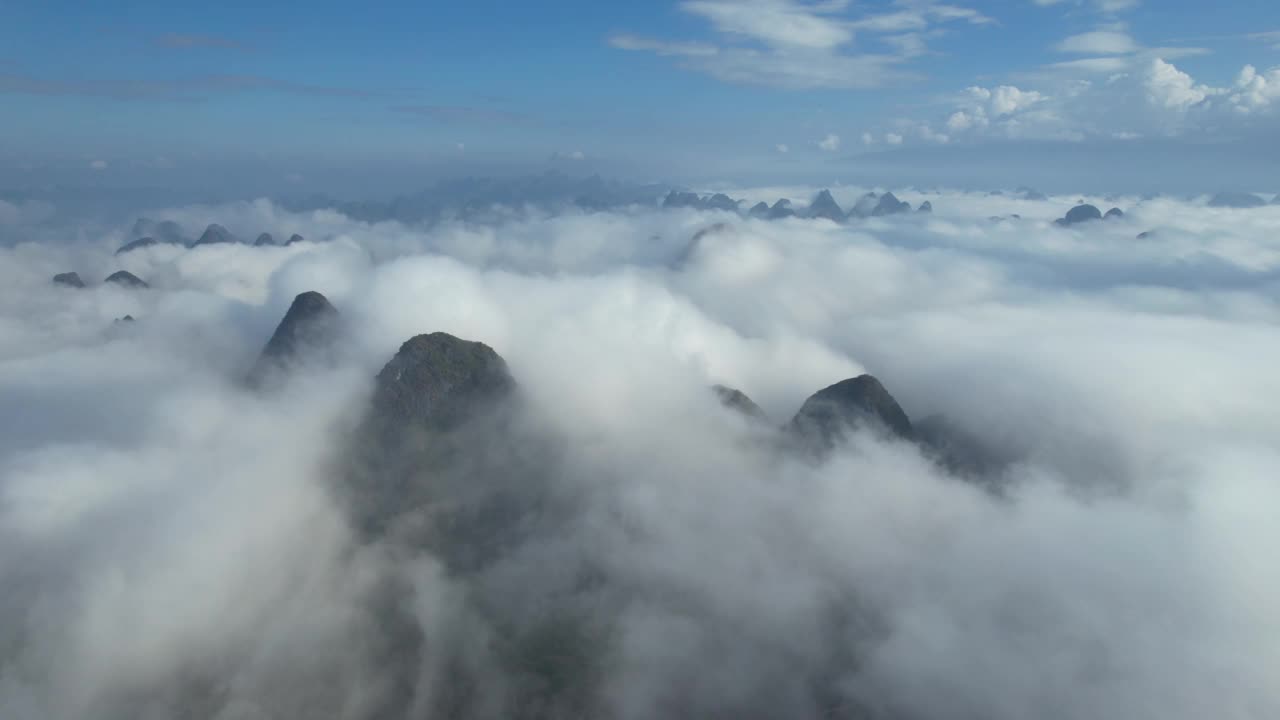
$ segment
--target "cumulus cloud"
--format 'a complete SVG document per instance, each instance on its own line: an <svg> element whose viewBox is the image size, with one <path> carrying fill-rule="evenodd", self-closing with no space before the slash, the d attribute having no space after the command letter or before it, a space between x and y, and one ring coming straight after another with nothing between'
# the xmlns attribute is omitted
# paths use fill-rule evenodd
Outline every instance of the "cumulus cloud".
<svg viewBox="0 0 1280 720"><path fill-rule="evenodd" d="M1270 509L1280 502L1280 420L1274 410L1280 279L1280 209L1224 210L1176 200L1124 201L1125 219L1067 231L1050 224L1076 197L1034 202L981 194L898 192L907 202L930 200L936 212L861 222L739 220L691 239L725 215L688 210L514 215L497 225L357 223L333 211L291 213L265 201L152 212L195 229L215 218L239 234L298 232L324 241L277 248L156 246L115 257L128 228L95 226L51 240L0 247L0 715L6 718L193 717L584 716L939 717L1024 718L1273 716L1280 712L1280 587L1265 549L1280 540ZM378 370L407 336L435 330L489 343L506 359L526 399L521 419L555 441L547 506L555 530L521 535L476 569L461 572L421 545L359 537L333 484ZM915 420L942 412L1008 460L977 483L951 474L912 445L862 431L822 463L776 454L764 429L725 410L706 386L718 381L747 391L779 425L816 389L867 370L881 378ZM345 318L339 359L330 367L303 367L276 393L251 394L238 382L293 296L305 289L325 292ZM153 282L149 292L100 285L99 278L123 267ZM52 287L49 275L72 269L91 281L83 291ZM835 198L848 207L867 189L846 187Z"/></svg>
<svg viewBox="0 0 1280 720"><path fill-rule="evenodd" d="M1280 67L1273 68L1265 72L1259 72L1253 65L1246 65L1239 74L1230 94L1230 102L1238 112L1247 113L1268 109L1280 96Z"/></svg>
<svg viewBox="0 0 1280 720"><path fill-rule="evenodd" d="M1280 68L1262 71L1249 64L1243 68L1232 83L1221 87L1198 81L1169 60L1146 50L1122 55L1088 58L1051 65L1057 76L1041 79L1046 89L1031 89L1011 85L988 88L973 86L956 95L953 108L934 122L961 138L1035 139L1080 141L1090 138L1132 138L1213 134L1217 137L1251 132L1274 120Z"/></svg>
<svg viewBox="0 0 1280 720"><path fill-rule="evenodd" d="M1184 110L1203 102L1215 92L1212 88L1194 82L1190 75L1181 71L1170 63L1157 59L1148 66L1144 81L1148 99L1154 105L1174 110Z"/></svg>
<svg viewBox="0 0 1280 720"><path fill-rule="evenodd" d="M840 137L835 134L828 134L825 138L818 143L818 147L822 150L828 152L835 152L840 149L841 141Z"/></svg>

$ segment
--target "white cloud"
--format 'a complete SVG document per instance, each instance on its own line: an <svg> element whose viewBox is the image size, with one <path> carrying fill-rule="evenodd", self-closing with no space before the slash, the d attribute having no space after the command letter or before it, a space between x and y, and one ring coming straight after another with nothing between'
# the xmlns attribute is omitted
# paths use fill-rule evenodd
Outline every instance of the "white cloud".
<svg viewBox="0 0 1280 720"><path fill-rule="evenodd" d="M1136 51L1140 48L1127 33L1112 31L1094 31L1067 37L1054 47L1060 52L1091 55L1107 55L1128 54Z"/></svg>
<svg viewBox="0 0 1280 720"><path fill-rule="evenodd" d="M1035 91L1025 91L1013 86L997 86L989 95L991 113L997 116L1006 115L1023 110L1044 100L1044 96Z"/></svg>
<svg viewBox="0 0 1280 720"><path fill-rule="evenodd" d="M1058 5L1066 2L1070 2L1075 5L1087 5L1098 12L1107 13L1117 13L1136 8L1141 4L1141 0L1032 0L1035 5L1045 7Z"/></svg>
<svg viewBox="0 0 1280 720"><path fill-rule="evenodd" d="M847 44L852 40L852 32L846 24L830 17L831 13L843 9L848 2L827 3L820 5L807 5L789 0L755 0L748 2L732 0L687 0L680 5L686 12L708 19L717 31L761 41L771 46L828 50Z"/></svg>
<svg viewBox="0 0 1280 720"><path fill-rule="evenodd" d="M647 717L658 706L677 716L815 717L835 708L887 708L897 717L1039 718L1047 706L1066 718L1280 716L1280 588L1267 549L1280 543L1273 509L1280 504L1280 418L1275 414L1280 210L1220 211L1196 202L1123 200L1127 218L1069 231L1050 224L1076 197L1033 203L979 193L898 193L914 205L928 198L936 212L840 226L826 221L742 222L689 241L723 214L645 211L516 217L496 227L451 222L429 228L353 222L334 212L290 213L266 203L172 209L162 217L341 239L288 248L166 248L131 258L112 255L127 229L69 234L78 240L0 248L0 397L0 584L0 663L17 671L0 683L0 716L16 719L173 716L361 718L452 703L505 716L538 701L589 702L593 717ZM354 535L340 478L351 427L368 403L373 376L407 336L432 330L487 342L503 355L523 390L521 423L549 436L550 467L524 445L510 484L479 473L456 485L433 480L430 515L374 542ZM914 420L942 411L1007 463L978 486L935 465L913 445L859 432L827 461L803 462L772 451L773 433L813 390L866 370L878 375ZM335 368L302 367L276 394L250 394L237 381L295 292L323 290L349 321ZM420 530L442 531L492 491L503 499L481 536L516 523L520 532L453 569ZM52 288L49 272L74 269L93 280L122 265L156 282L152 291ZM719 407L707 384L734 384L757 399L772 418L762 430ZM124 332L110 322L127 311L140 320ZM986 217L1017 212L1025 220L993 224ZM1134 241L1136 231L1153 227L1159 241ZM520 489L539 488L530 515ZM458 684L486 692L438 696ZM846 206L866 189L840 188Z"/></svg>
<svg viewBox="0 0 1280 720"><path fill-rule="evenodd" d="M1031 114L1032 109L1050 99L1038 91L1024 90L1015 86L1001 86L987 88L976 86L969 87L957 100L960 107L949 115L945 122L947 129L954 133L986 132L994 125L1000 132L1022 134L1026 118L1041 117Z"/></svg>
<svg viewBox="0 0 1280 720"><path fill-rule="evenodd" d="M1246 38L1267 43L1273 49L1280 50L1280 31L1267 31L1263 32L1250 33L1245 35Z"/></svg>
<svg viewBox="0 0 1280 720"><path fill-rule="evenodd" d="M924 3L925 11L933 18L943 21L962 20L975 25L984 25L996 23L995 19L985 15L975 9L939 3Z"/></svg>
<svg viewBox="0 0 1280 720"><path fill-rule="evenodd" d="M1152 104L1174 110L1185 110L1204 101L1217 92L1213 88L1195 83L1191 76L1179 70L1175 66L1160 59L1154 59L1148 67L1144 79L1144 86L1147 92L1147 98Z"/></svg>
<svg viewBox="0 0 1280 720"><path fill-rule="evenodd" d="M950 116L947 121L947 127L954 131L962 131L967 130L975 125L975 119L963 111L957 111Z"/></svg>
<svg viewBox="0 0 1280 720"><path fill-rule="evenodd" d="M1270 108L1273 102L1280 99L1280 67L1272 69L1264 73L1260 73L1251 65L1246 65L1238 76L1230 94L1230 101L1237 111L1247 114Z"/></svg>
<svg viewBox="0 0 1280 720"><path fill-rule="evenodd" d="M898 68L905 58L887 54L870 54L850 55L835 53L812 54L763 51L750 48L713 48L714 52L686 52L675 46L666 46L665 54L687 57L688 65L722 81L735 84L764 86L788 89L811 89L824 88L863 89L879 87L890 81L905 81L914 79L913 75ZM623 49L640 49L634 46L625 46L614 42L615 47Z"/></svg>
<svg viewBox="0 0 1280 720"><path fill-rule="evenodd" d="M828 134L824 139L818 142L818 147L822 150L828 152L835 152L839 150L841 145L841 140L839 136L835 134Z"/></svg>
<svg viewBox="0 0 1280 720"><path fill-rule="evenodd" d="M885 142L889 145L901 145L904 139L902 135L895 133L887 133L885 136Z"/></svg>
<svg viewBox="0 0 1280 720"><path fill-rule="evenodd" d="M861 136L861 142L865 145L869 146L874 144L875 140L873 136L870 132L863 132Z"/></svg>
<svg viewBox="0 0 1280 720"><path fill-rule="evenodd" d="M896 33L905 31L926 29L929 23L923 13L912 11L901 11L887 14L869 16L851 23L853 28L866 31L888 33Z"/></svg>
<svg viewBox="0 0 1280 720"><path fill-rule="evenodd" d="M869 15L849 23L850 27L863 31L887 33L924 30L935 22L946 22L963 21L973 25L984 25L994 23L993 19L973 9L929 2L922 2L903 10L880 14Z"/></svg>
<svg viewBox="0 0 1280 720"><path fill-rule="evenodd" d="M887 35L882 38L884 43L894 48L897 55L906 58L914 57L926 54L928 50L926 41L923 35L917 31L896 35Z"/></svg>
<svg viewBox="0 0 1280 720"><path fill-rule="evenodd" d="M786 144L777 144L776 147L777 152L785 154L789 152L789 146Z"/></svg>
<svg viewBox="0 0 1280 720"><path fill-rule="evenodd" d="M1099 74L1118 73L1130 68L1132 64L1132 59L1125 57L1097 57L1054 63L1046 66L1051 69L1063 71L1080 71Z"/></svg>
<svg viewBox="0 0 1280 720"><path fill-rule="evenodd" d="M935 131L928 123L922 123L916 128L920 138L927 142L939 144L946 144L952 140L948 134Z"/></svg>
<svg viewBox="0 0 1280 720"><path fill-rule="evenodd" d="M939 32L939 26L950 23L989 25L994 20L972 9L924 0L905 4L904 10L858 15L851 11L862 9L847 0L830 0L810 3L797 0L687 0L679 5L684 12L708 21L720 38L716 44L660 40L625 34L610 36L609 43L616 48L681 58L683 65L727 82L793 89L837 88L848 89L872 88L916 78L901 66L928 52L925 38ZM890 33L881 42L892 52L854 51L854 33Z"/></svg>
<svg viewBox="0 0 1280 720"><path fill-rule="evenodd" d="M1053 93L1010 86L968 88L956 98L954 107L935 121L957 137L1061 140L1080 141L1088 138L1129 139L1152 136L1170 137L1212 131L1218 135L1256 127L1274 114L1280 81L1280 68L1263 73L1247 65L1229 87L1217 87L1199 82L1167 60L1144 51L1127 56L1083 59L1051 66L1060 77L1041 76L1054 86ZM1106 73L1102 79L1084 79Z"/></svg>
<svg viewBox="0 0 1280 720"><path fill-rule="evenodd" d="M99 159L91 160L88 165L90 169L101 171L106 169L109 167L109 163L107 161Z"/></svg>

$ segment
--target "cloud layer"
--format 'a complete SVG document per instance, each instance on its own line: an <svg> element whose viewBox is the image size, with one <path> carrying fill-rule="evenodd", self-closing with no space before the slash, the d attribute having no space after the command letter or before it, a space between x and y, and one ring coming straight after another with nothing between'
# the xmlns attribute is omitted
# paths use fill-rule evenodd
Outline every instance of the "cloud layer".
<svg viewBox="0 0 1280 720"><path fill-rule="evenodd" d="M1280 351L1280 206L1226 211L1195 201L1116 199L1126 218L1067 230L1051 225L1077 198L897 191L913 205L928 198L936 212L840 226L821 220L752 221L714 212L514 213L494 224L361 224L332 211L288 213L268 201L152 212L194 231L215 219L240 235L301 233L312 240L285 248L155 246L114 257L127 228L86 228L71 240L15 243L0 254L0 717L57 717L371 717L391 706L409 715L538 716L572 712L594 716L1097 718L1273 717L1280 711L1280 588L1265 551L1280 540L1270 509L1280 502L1280 420L1271 401L1280 391L1271 361ZM408 336L437 330L489 343L506 359L527 400L524 420L555 444L556 531L535 535L478 572L459 575L420 547L355 538L331 484L378 369ZM779 425L816 389L869 370L883 380L915 420L941 412L1011 461L981 484L951 476L913 446L862 433L820 465L774 454L765 430L724 409L706 387L719 382L747 391ZM251 394L239 381L295 293L319 289L337 305L347 326L336 366L303 368L276 393ZM40 240L52 208L0 205L0 221ZM811 196L813 188L747 188L730 193L753 201ZM129 291L97 282L121 267L151 282L153 291ZM91 286L80 291L51 287L50 275L75 269ZM835 199L850 206L864 189L841 188ZM988 112L1021 102L991 93Z"/></svg>

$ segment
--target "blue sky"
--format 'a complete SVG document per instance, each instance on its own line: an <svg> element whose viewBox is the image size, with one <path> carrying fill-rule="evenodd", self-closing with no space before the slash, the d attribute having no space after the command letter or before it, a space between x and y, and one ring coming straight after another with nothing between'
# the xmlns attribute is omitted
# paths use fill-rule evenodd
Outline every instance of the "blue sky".
<svg viewBox="0 0 1280 720"><path fill-rule="evenodd" d="M1043 143L1250 142L1276 137L1280 122L1280 7L1232 0L1207 5L1197 0L1011 0L980 2L796 0L690 0L640 3L560 2L271 3L73 2L45 1L0 3L0 133L11 141L0 147L6 185L45 177L140 180L238 164L270 180L324 186L317 177L341 169L489 168L554 163L649 176L706 176L830 167L874 152Z"/></svg>

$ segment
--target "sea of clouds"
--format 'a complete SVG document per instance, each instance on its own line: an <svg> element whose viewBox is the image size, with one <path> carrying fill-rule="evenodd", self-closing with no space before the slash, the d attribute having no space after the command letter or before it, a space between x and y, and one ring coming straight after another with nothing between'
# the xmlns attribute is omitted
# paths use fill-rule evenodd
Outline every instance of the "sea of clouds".
<svg viewBox="0 0 1280 720"><path fill-rule="evenodd" d="M836 224L821 220L753 221L722 213L638 208L608 213L513 211L489 224L360 224L332 211L289 213L269 201L147 210L149 218L177 220L192 234L217 221L241 236L302 234L309 240L286 248L153 246L115 257L131 228L58 222L56 207L4 204L0 216L0 604L0 718L352 718L444 715L462 677L473 686L460 714L479 717L868 717L933 719L1280 717L1280 521L1280 208L1212 209L1202 200L1115 198L1126 218L1063 229L1052 225L1079 197L1029 201L985 193L899 192L904 201L931 200L936 212ZM528 403L528 418L564 444L559 494L576 500L560 532L518 548L480 574L460 579L427 552L358 540L329 481L372 393L373 377L406 338L437 330L490 345L505 358ZM910 444L861 433L822 464L775 455L758 426L720 405L708 386L717 382L746 391L781 426L813 391L865 372L878 376L914 420L941 413L1008 460L981 483L952 476ZM320 290L341 312L345 329L336 365L301 370L277 392L251 393L242 379L295 294ZM590 661L564 664L581 696L547 708L501 644L513 632L563 615L592 636ZM400 589L397 614L420 641L411 660L380 646L378 589L392 579ZM752 188L730 193L751 201L811 195L812 188ZM118 268L147 280L150 291L99 284ZM88 289L53 287L52 274L77 270ZM583 588L581 566L607 579ZM847 208L861 190L836 191Z"/></svg>

